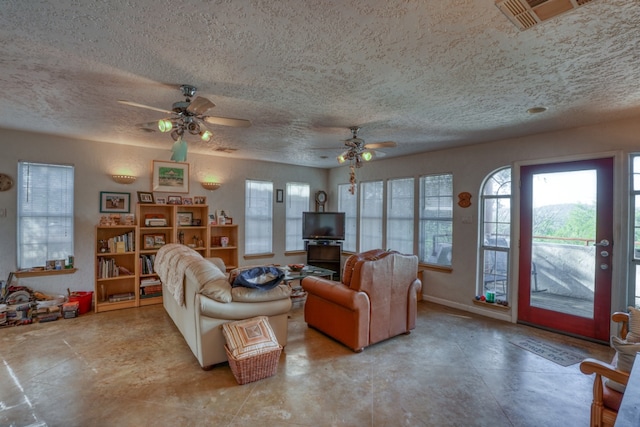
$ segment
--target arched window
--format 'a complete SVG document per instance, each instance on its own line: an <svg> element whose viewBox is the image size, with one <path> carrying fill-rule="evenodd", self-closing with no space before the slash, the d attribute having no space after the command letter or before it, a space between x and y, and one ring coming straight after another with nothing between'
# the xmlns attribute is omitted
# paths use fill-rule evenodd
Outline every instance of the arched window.
<svg viewBox="0 0 640 427"><path fill-rule="evenodd" d="M496 302L509 302L509 270L511 215L511 167L505 167L495 171L486 178L482 186L481 196L480 215L481 220L480 239L478 283L478 295L484 295L490 300L492 296Z"/></svg>

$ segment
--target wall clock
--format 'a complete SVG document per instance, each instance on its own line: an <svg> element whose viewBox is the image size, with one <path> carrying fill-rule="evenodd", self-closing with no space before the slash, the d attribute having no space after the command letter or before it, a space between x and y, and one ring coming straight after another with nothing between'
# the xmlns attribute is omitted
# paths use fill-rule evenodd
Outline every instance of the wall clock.
<svg viewBox="0 0 640 427"><path fill-rule="evenodd" d="M6 191L12 188L13 184L13 180L9 175L2 173L0 173L0 191Z"/></svg>
<svg viewBox="0 0 640 427"><path fill-rule="evenodd" d="M316 211L319 212L324 212L325 210L325 206L327 199L327 195L325 191L318 191L315 196L316 206Z"/></svg>

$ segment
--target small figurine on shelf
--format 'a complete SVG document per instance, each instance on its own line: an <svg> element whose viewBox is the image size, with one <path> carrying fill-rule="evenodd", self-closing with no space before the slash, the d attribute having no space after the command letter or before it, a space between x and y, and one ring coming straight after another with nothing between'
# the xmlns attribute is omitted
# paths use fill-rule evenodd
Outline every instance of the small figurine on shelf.
<svg viewBox="0 0 640 427"><path fill-rule="evenodd" d="M225 225L226 219L226 215L224 211L225 210L222 210L219 216L218 221L218 225Z"/></svg>
<svg viewBox="0 0 640 427"><path fill-rule="evenodd" d="M180 231L178 235L179 242L180 244L184 244L184 232Z"/></svg>

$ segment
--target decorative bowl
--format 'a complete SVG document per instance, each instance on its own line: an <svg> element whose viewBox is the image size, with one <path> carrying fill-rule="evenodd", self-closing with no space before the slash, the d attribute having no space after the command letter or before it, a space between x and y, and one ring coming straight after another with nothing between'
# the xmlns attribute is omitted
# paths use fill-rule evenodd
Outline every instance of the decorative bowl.
<svg viewBox="0 0 640 427"><path fill-rule="evenodd" d="M304 266L304 264L289 264L288 266L290 270L294 272L298 272L302 270Z"/></svg>

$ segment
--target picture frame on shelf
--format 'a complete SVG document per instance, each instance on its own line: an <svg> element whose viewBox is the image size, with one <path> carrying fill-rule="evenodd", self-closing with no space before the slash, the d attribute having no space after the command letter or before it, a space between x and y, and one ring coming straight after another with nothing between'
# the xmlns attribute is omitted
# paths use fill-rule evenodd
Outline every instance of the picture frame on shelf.
<svg viewBox="0 0 640 427"><path fill-rule="evenodd" d="M193 213L191 212L178 212L177 215L177 221L179 226L191 226L192 224L193 217Z"/></svg>
<svg viewBox="0 0 640 427"><path fill-rule="evenodd" d="M154 197L153 193L149 192L145 192L139 191L137 193L138 198L138 202L142 204L154 204Z"/></svg>
<svg viewBox="0 0 640 427"><path fill-rule="evenodd" d="M165 245L165 234L145 234L143 242L143 249L148 250L157 249Z"/></svg>
<svg viewBox="0 0 640 427"><path fill-rule="evenodd" d="M194 199L194 204L199 205L205 205L206 203L206 197L204 196L194 196L193 201Z"/></svg>
<svg viewBox="0 0 640 427"><path fill-rule="evenodd" d="M179 196L172 195L167 197L167 204L172 205L182 205L182 198L183 197Z"/></svg>
<svg viewBox="0 0 640 427"><path fill-rule="evenodd" d="M183 198L182 199L182 204L185 205L193 205L193 199L190 197L185 197Z"/></svg>
<svg viewBox="0 0 640 427"><path fill-rule="evenodd" d="M157 248L164 246L166 242L165 239L165 235L163 234L156 234L154 237L154 246Z"/></svg>
<svg viewBox="0 0 640 427"><path fill-rule="evenodd" d="M167 198L164 196L159 196L155 197L155 204L167 204Z"/></svg>
<svg viewBox="0 0 640 427"><path fill-rule="evenodd" d="M233 218L231 217L225 217L225 225L233 225Z"/></svg>
<svg viewBox="0 0 640 427"><path fill-rule="evenodd" d="M150 249L154 249L155 247L155 235L153 234L147 234L143 236L144 240L143 241L143 249L147 250Z"/></svg>
<svg viewBox="0 0 640 427"><path fill-rule="evenodd" d="M189 164L187 163L172 162L153 160L152 175L152 191L159 192L188 193L189 191Z"/></svg>
<svg viewBox="0 0 640 427"><path fill-rule="evenodd" d="M130 198L131 194L129 193L110 192L102 191L100 194L100 213L130 213Z"/></svg>

